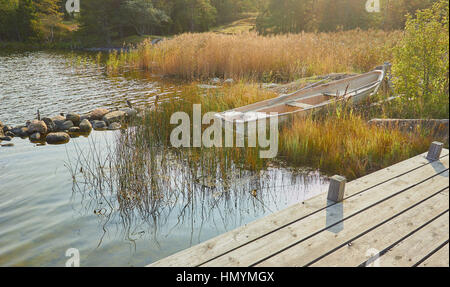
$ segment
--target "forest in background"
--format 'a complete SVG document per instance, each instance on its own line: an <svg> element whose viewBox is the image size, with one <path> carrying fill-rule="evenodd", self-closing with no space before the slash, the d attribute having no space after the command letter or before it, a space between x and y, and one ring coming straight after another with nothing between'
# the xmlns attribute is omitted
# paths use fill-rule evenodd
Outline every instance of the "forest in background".
<svg viewBox="0 0 450 287"><path fill-rule="evenodd" d="M380 0L381 13L367 13L366 8L366 0L80 0L81 11L70 16L65 9L66 0L0 0L0 42L12 41L48 43L72 40L87 42L94 39L98 43L111 44L113 40L138 35L172 35L187 32L204 32L216 27L244 17L250 13L257 16L255 29L260 35L309 32L324 32L348 30L356 28L394 30L404 28L407 14L413 14L416 10L430 7L436 0Z"/></svg>

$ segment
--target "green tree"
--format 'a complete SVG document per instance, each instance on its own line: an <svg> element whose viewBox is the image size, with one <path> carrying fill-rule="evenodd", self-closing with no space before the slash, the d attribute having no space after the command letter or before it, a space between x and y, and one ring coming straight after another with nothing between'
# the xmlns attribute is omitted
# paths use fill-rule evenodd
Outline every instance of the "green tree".
<svg viewBox="0 0 450 287"><path fill-rule="evenodd" d="M401 96L401 104L411 117L437 117L448 118L449 114L449 23L449 0L441 0L431 8L418 11L415 17L409 15L406 22L405 35L401 43L395 50L395 59L393 65L394 84L396 92Z"/></svg>
<svg viewBox="0 0 450 287"><path fill-rule="evenodd" d="M125 23L132 25L138 35L151 34L162 27L162 25L166 24L170 22L170 18L166 15L164 11L155 8L151 0L129 0L124 3L122 13L124 17Z"/></svg>
<svg viewBox="0 0 450 287"><path fill-rule="evenodd" d="M16 12L16 17L15 21L14 26L16 30L16 39L19 41L37 41L40 37L39 20L36 8L32 0L19 0L18 5Z"/></svg>

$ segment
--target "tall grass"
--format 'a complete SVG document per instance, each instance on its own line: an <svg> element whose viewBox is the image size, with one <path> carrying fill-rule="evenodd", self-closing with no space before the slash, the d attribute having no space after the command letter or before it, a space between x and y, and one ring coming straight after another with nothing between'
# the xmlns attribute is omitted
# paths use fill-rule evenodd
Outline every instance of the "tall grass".
<svg viewBox="0 0 450 287"><path fill-rule="evenodd" d="M367 119L364 114L354 113L352 109L339 113L332 113L324 117L308 117L295 119L280 132L280 156L283 160L292 165L301 165L314 167L330 175L335 174L343 175L352 180L389 166L426 151L434 138L423 133L419 130L415 130L408 133L401 131L397 128L387 130L383 128L368 124Z"/></svg>
<svg viewBox="0 0 450 287"><path fill-rule="evenodd" d="M402 36L401 32L368 31L354 30L345 32L325 33L309 33L269 36L261 36L251 32L234 35L226 35L213 33L191 34L183 34L155 45L146 40L134 50L128 53L116 54L109 60L110 71L115 71L124 66L150 70L154 72L188 80L198 80L215 77L241 79L263 80L267 82L276 81L287 81L308 76L340 72L357 72L366 71L390 59L392 48Z"/></svg>

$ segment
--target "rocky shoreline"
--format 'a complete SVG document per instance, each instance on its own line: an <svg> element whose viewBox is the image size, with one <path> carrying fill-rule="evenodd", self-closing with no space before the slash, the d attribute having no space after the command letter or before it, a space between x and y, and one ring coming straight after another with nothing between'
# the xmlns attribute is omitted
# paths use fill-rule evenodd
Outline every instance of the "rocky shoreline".
<svg viewBox="0 0 450 287"><path fill-rule="evenodd" d="M7 147L14 146L10 142L14 137L27 138L33 143L42 144L65 144L72 138L82 136L88 136L92 130L116 130L120 129L138 115L138 111L130 107L123 110L111 110L103 108L98 108L85 115L74 113L61 114L52 118L46 117L40 118L39 111L36 119L27 122L23 125L13 127L9 125L3 124L0 120L0 147Z"/></svg>

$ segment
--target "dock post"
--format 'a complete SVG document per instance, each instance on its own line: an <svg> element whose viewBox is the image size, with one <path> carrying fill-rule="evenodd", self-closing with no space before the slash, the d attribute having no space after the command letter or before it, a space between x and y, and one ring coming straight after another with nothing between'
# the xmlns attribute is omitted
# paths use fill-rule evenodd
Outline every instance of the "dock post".
<svg viewBox="0 0 450 287"><path fill-rule="evenodd" d="M346 182L347 181L345 177L337 175L336 175L332 177L331 176L328 194L328 200L333 201L337 203L343 201L344 197L345 188Z"/></svg>
<svg viewBox="0 0 450 287"><path fill-rule="evenodd" d="M427 157L428 160L435 161L439 160L441 153L443 149L443 143L439 142L433 142L430 147Z"/></svg>

